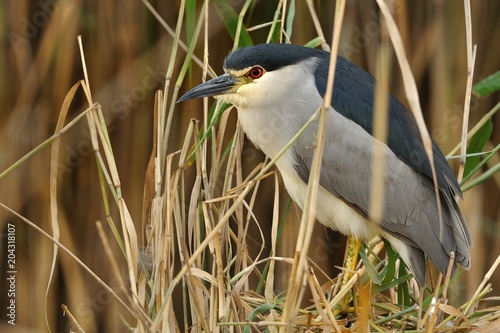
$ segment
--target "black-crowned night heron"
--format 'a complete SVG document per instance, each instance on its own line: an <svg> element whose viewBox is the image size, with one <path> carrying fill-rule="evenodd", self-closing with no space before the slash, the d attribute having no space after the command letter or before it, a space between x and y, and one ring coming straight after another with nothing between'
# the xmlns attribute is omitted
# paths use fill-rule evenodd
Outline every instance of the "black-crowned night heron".
<svg viewBox="0 0 500 333"><path fill-rule="evenodd" d="M425 284L425 257L429 257L443 274L447 271L451 252L455 252L454 273L457 263L469 270L471 238L466 222L454 198L462 194L456 178L442 153L433 141L432 145L441 209L440 220L429 160L414 118L394 96L389 95L388 138L384 146L385 161L384 192L383 214L378 224L370 218L369 201L372 174L371 167L375 139L372 133L376 79L354 64L339 56L337 61L332 100L328 118L325 148L321 167L320 184L317 205L317 219L323 224L346 235L354 235L366 240L376 235L386 238L397 251L408 266L421 286ZM227 56L224 63L225 74L195 87L180 98L178 102L200 97L212 96L236 106L240 124L249 139L270 158L274 158L321 106L326 89L330 54L321 50L286 44L261 44L236 50ZM318 128L318 121L311 124L276 163L291 198L303 208Z"/></svg>

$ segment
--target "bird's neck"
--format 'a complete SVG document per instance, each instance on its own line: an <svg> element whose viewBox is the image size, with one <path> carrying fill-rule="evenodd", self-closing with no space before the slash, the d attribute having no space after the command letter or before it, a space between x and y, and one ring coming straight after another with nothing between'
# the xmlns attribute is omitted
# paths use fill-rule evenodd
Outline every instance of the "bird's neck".
<svg viewBox="0 0 500 333"><path fill-rule="evenodd" d="M270 158L274 158L285 145L290 141L300 128L296 122L289 118L285 121L283 111L278 109L268 109L264 112L249 108L243 108L238 108L238 116L241 127L251 142L264 152L264 154Z"/></svg>

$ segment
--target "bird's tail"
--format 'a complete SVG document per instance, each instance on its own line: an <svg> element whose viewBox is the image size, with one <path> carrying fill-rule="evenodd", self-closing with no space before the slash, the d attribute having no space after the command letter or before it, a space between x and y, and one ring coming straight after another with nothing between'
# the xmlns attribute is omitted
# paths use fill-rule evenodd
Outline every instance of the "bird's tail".
<svg viewBox="0 0 500 333"><path fill-rule="evenodd" d="M454 236L456 243L456 249L455 258L456 262L464 268L464 269L469 270L471 266L470 253L470 248L472 245L472 241L470 233L465 218L462 213L457 203L454 199L444 195L450 214L451 220Z"/></svg>

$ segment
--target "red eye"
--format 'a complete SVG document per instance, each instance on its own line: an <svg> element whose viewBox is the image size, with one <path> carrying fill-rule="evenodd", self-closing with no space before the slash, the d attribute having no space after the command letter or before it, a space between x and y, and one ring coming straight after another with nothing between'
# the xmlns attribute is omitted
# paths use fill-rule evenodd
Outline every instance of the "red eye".
<svg viewBox="0 0 500 333"><path fill-rule="evenodd" d="M254 67L250 69L249 74L253 79L257 79L261 77L264 73L264 70L260 67Z"/></svg>

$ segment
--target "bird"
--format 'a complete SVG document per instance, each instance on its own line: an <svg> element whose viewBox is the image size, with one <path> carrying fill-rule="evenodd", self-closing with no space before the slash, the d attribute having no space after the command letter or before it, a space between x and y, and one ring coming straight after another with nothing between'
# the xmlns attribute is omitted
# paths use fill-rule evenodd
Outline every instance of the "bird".
<svg viewBox="0 0 500 333"><path fill-rule="evenodd" d="M421 287L425 285L426 271L426 258L430 259L441 273L446 274L449 265L451 253L455 254L451 275L455 273L457 265L470 270L472 240L467 223L455 199L463 196L458 181L446 159L436 143L432 140L432 150L441 210L440 214L436 197L430 161L425 149L414 117L397 98L388 91L387 140L381 144L385 162L383 175L384 195L382 215L376 221L370 214L369 200L372 176L371 163L374 151L373 123L376 80L371 74L341 56L337 56L335 75L331 104L328 114L324 151L321 164L316 217L320 223L343 234L366 240L378 235L386 239L399 254ZM203 83L186 92L177 102L211 96L236 107L239 123L248 138L272 160L283 149L321 106L327 87L330 53L319 49L291 44L268 43L240 48L230 53L224 60L224 74ZM276 162L286 189L293 200L303 209L318 130L318 121L313 121Z"/></svg>

